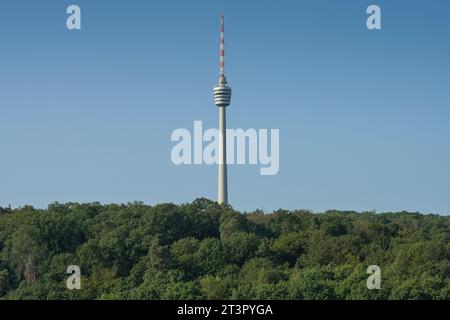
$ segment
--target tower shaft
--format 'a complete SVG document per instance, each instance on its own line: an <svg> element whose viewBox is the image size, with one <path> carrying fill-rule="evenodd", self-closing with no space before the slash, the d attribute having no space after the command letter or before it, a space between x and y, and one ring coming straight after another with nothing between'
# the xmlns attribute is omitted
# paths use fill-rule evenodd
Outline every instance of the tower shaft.
<svg viewBox="0 0 450 320"><path fill-rule="evenodd" d="M219 107L219 128L220 134L219 139L219 162L218 185L218 204L227 204L228 202L227 168L226 155L226 107Z"/></svg>

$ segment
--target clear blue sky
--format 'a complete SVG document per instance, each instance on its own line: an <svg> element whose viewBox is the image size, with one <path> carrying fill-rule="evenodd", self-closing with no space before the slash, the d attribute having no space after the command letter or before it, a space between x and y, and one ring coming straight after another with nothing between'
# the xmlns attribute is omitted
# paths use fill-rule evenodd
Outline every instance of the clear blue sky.
<svg viewBox="0 0 450 320"><path fill-rule="evenodd" d="M260 176L258 166L233 166L229 168L230 202L238 210L304 208L316 211L332 209L377 210L404 210L450 214L450 4L449 0L417 1L355 1L191 0L118 1L4 0L0 12L0 205L45 207L52 202L125 202L139 200L152 204L163 202L184 203L201 196L216 199L217 168L210 166L174 166L170 159L170 133L177 128L192 128L194 120L203 120L205 127L217 127L218 113L212 99L212 89L218 78L218 18L222 10L226 17L227 75L233 90L232 104L228 111L228 126L235 128L280 128L280 173L275 176ZM77 3L82 8L82 31L68 31L65 26L66 6ZM366 29L366 9L369 4L379 4L382 10L382 30L373 32Z"/></svg>

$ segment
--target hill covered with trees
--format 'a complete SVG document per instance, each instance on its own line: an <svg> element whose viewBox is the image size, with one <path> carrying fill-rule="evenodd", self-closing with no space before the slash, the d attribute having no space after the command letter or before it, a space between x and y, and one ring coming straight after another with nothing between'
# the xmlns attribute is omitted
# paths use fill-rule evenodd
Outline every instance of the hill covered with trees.
<svg viewBox="0 0 450 320"><path fill-rule="evenodd" d="M82 204L74 203L49 205L45 211L27 207L15 209L0 208L0 299L450 299L450 217L403 212L382 214L332 211L313 213L304 210L294 211L280 210L267 215L259 211L244 214L205 199L199 199L184 205L165 204L150 206L140 203L102 205L98 203ZM370 290L366 288L367 268L370 264L381 267L381 290ZM66 270L69 265L78 265L81 270L81 290L69 290L66 286L67 275Z"/></svg>

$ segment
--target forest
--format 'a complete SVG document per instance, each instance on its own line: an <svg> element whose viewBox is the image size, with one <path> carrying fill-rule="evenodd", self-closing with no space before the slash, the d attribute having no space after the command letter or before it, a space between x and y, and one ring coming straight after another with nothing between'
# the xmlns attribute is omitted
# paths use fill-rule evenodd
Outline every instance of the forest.
<svg viewBox="0 0 450 320"><path fill-rule="evenodd" d="M160 204L152 206L139 202L125 204L75 203L52 203L45 209L38 209L28 206L17 208L0 208L0 299L127 299L131 300L228 299L280 299L284 300L361 299L450 299L450 216L404 212L386 213L341 211L332 210L317 214L307 210L278 210L269 214L259 210L241 213L228 206L221 206L212 201L202 198L186 204ZM372 265L380 266L381 273L381 289L367 289L367 268ZM68 278L67 268L72 265L79 266L81 273L81 289L69 290L66 283Z"/></svg>

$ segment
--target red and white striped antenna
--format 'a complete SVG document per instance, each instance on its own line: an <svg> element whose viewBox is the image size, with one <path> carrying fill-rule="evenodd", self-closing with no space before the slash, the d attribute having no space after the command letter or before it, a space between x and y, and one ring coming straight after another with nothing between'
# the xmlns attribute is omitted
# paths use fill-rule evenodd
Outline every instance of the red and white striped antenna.
<svg viewBox="0 0 450 320"><path fill-rule="evenodd" d="M220 74L221 76L225 74L224 72L225 68L225 52L224 33L224 14L221 14L220 18L221 22L221 30L220 49Z"/></svg>

